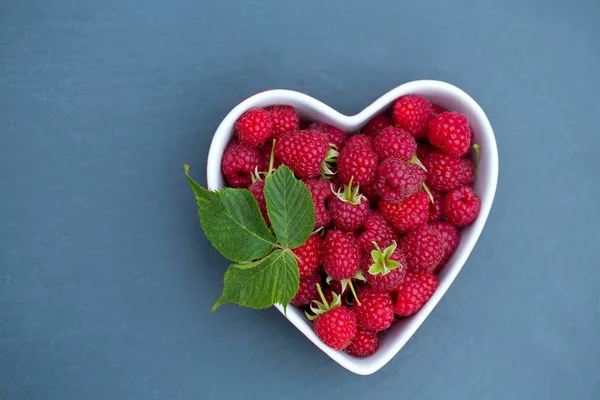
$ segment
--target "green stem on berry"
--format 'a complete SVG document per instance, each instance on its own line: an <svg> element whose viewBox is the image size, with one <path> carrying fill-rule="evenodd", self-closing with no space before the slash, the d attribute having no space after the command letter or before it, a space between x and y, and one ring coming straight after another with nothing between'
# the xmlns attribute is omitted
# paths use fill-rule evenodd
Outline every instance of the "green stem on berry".
<svg viewBox="0 0 600 400"><path fill-rule="evenodd" d="M315 234L319 233L317 234L321 234L321 233L324 229L324 227L319 227L319 228L314 230L311 234L311 235Z"/></svg>
<svg viewBox="0 0 600 400"><path fill-rule="evenodd" d="M476 142L473 146L473 148L475 152L475 159L474 168L476 172L477 170L479 165L480 159L480 147Z"/></svg>
<svg viewBox="0 0 600 400"><path fill-rule="evenodd" d="M422 186L425 192L427 193L432 204L434 203L434 199L432 194L430 190L426 184L424 183L423 182Z"/></svg>
<svg viewBox="0 0 600 400"><path fill-rule="evenodd" d="M357 295L354 287L352 283L352 279L349 279L348 282L348 284L357 304L360 306L361 304L357 297Z"/></svg>
<svg viewBox="0 0 600 400"><path fill-rule="evenodd" d="M425 167L415 154L411 157L410 162L415 164L417 165L426 172L427 172L427 169Z"/></svg>
<svg viewBox="0 0 600 400"><path fill-rule="evenodd" d="M274 163L274 154L276 143L276 139L273 139L272 143L272 147L270 156L268 174L270 175L273 169Z"/></svg>
<svg viewBox="0 0 600 400"><path fill-rule="evenodd" d="M317 284L316 284L319 295L323 303L326 307L327 308L331 307L330 306L322 291L321 286L318 282Z"/></svg>

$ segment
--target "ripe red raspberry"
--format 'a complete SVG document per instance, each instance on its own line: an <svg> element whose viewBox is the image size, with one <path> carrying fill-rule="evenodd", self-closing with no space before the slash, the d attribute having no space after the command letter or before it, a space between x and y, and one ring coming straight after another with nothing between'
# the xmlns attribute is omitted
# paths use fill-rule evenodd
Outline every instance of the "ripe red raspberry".
<svg viewBox="0 0 600 400"><path fill-rule="evenodd" d="M268 215L266 207L266 201L264 195L264 181L256 181L249 186L248 189L253 195L257 202L262 215L267 225L271 225Z"/></svg>
<svg viewBox="0 0 600 400"><path fill-rule="evenodd" d="M327 180L320 178L303 181L311 193L312 198L315 209L315 229L327 226L330 222L331 218L330 214L326 207L328 200L332 198L334 194L333 195L330 184Z"/></svg>
<svg viewBox="0 0 600 400"><path fill-rule="evenodd" d="M374 139L371 137L367 136L363 134L356 134L358 135L351 136L346 143L346 147L357 146L365 146L374 149Z"/></svg>
<svg viewBox="0 0 600 400"><path fill-rule="evenodd" d="M316 285L320 297L320 301L312 301L310 308L314 315L305 312L308 319L314 321L313 328L317 336L327 345L338 350L342 350L349 345L354 338L357 332L357 324L356 317L352 311L346 307L341 305L341 299L339 295L335 293L331 293L332 297L332 301L327 301L319 284Z"/></svg>
<svg viewBox="0 0 600 400"><path fill-rule="evenodd" d="M313 178L319 176L321 172L321 165L325 158L328 148L328 142L326 136L319 132L307 130L289 133L277 141L275 147L275 155L296 174L299 178L306 179Z"/></svg>
<svg viewBox="0 0 600 400"><path fill-rule="evenodd" d="M436 104L432 104L432 111L435 116L436 116L442 113L443 113L448 111L444 108Z"/></svg>
<svg viewBox="0 0 600 400"><path fill-rule="evenodd" d="M301 277L299 283L299 288L295 296L291 301L291 304L295 306L304 306L309 305L311 301L319 298L319 294L317 288L317 284L321 284L321 277L318 272L306 277Z"/></svg>
<svg viewBox="0 0 600 400"><path fill-rule="evenodd" d="M364 134L370 137L375 137L379 132L385 128L393 125L393 121L391 117L385 114L381 114L376 116L368 122L362 130Z"/></svg>
<svg viewBox="0 0 600 400"><path fill-rule="evenodd" d="M429 214L430 200L426 192L419 190L413 195L398 203L381 200L379 204L379 211L390 220L396 229L402 233L406 233L427 222Z"/></svg>
<svg viewBox="0 0 600 400"><path fill-rule="evenodd" d="M361 258L360 248L353 235L344 233L338 230L328 230L324 245L323 264L325 271L332 279L342 280L354 277L360 268Z"/></svg>
<svg viewBox="0 0 600 400"><path fill-rule="evenodd" d="M348 346L354 338L357 331L356 318L353 312L346 307L340 305L321 315L317 316L314 322L313 328L317 336L327 345L337 350L342 350Z"/></svg>
<svg viewBox="0 0 600 400"><path fill-rule="evenodd" d="M421 225L410 232L402 239L402 250L405 256L408 270L417 273L423 273L432 272L441 260L443 254L442 237L439 231L431 225Z"/></svg>
<svg viewBox="0 0 600 400"><path fill-rule="evenodd" d="M272 134L272 121L269 113L262 109L256 108L247 111L235 122L235 130L240 141L250 146L258 147L266 141Z"/></svg>
<svg viewBox="0 0 600 400"><path fill-rule="evenodd" d="M428 222L430 223L438 221L443 217L442 202L443 204L444 195L442 192L431 190L433 198L433 203L430 204L430 208Z"/></svg>
<svg viewBox="0 0 600 400"><path fill-rule="evenodd" d="M415 138L402 129L390 126L380 131L380 132L375 138L374 144L376 153L381 161L385 160L391 157L397 158L403 160L410 160L415 153L417 146Z"/></svg>
<svg viewBox="0 0 600 400"><path fill-rule="evenodd" d="M444 214L448 221L459 227L465 226L471 224L476 219L479 214L481 206L481 202L479 198L470 187L464 185L463 187L453 190L446 194L443 203L443 208Z"/></svg>
<svg viewBox="0 0 600 400"><path fill-rule="evenodd" d="M395 240L389 247L384 247L383 251L378 244L372 252L365 255L362 262L362 269L367 281L372 287L376 289L389 291L394 289L404 278L406 271L405 267L406 261L401 251L397 247Z"/></svg>
<svg viewBox="0 0 600 400"><path fill-rule="evenodd" d="M366 330L362 329L358 329L355 337L351 343L345 348L345 352L356 357L366 357L370 355L374 354L378 347L379 343L379 333Z"/></svg>
<svg viewBox="0 0 600 400"><path fill-rule="evenodd" d="M297 256L300 275L301 278L308 277L317 271L322 262L323 252L323 240L319 234L316 233L311 235L303 245L293 250L293 253Z"/></svg>
<svg viewBox="0 0 600 400"><path fill-rule="evenodd" d="M436 277L433 273L418 274L407 272L406 276L398 288L397 299L395 307L395 312L400 316L409 316L414 314L422 308L425 303L431 298L438 286L438 281Z"/></svg>
<svg viewBox="0 0 600 400"><path fill-rule="evenodd" d="M470 160L435 151L430 154L421 161L427 170L427 179L426 184L430 189L444 191L444 192L452 190L462 186L471 186L474 180L474 165Z"/></svg>
<svg viewBox="0 0 600 400"><path fill-rule="evenodd" d="M269 169L269 165L273 147L273 142L270 140L266 142L266 143L259 147L259 149L261 156L261 162L259 168L258 167L259 172L267 172ZM281 165L281 161L274 156L273 164L273 168L276 169Z"/></svg>
<svg viewBox="0 0 600 400"><path fill-rule="evenodd" d="M272 123L272 138L277 139L290 132L297 131L299 128L300 119L298 114L292 106L284 105L275 105L265 108L265 109L270 115Z"/></svg>
<svg viewBox="0 0 600 400"><path fill-rule="evenodd" d="M251 174L255 172L255 170L261 163L260 153L258 149L244 144L236 140L231 142L224 151L221 164L222 170L229 185L235 188L244 188L249 186L252 182Z"/></svg>
<svg viewBox="0 0 600 400"><path fill-rule="evenodd" d="M393 241L398 241L398 235L389 221L382 215L376 211L371 211L367 216L363 224L363 231L359 233L357 239L362 251L366 254L375 249L373 242L376 242L381 248L385 248L391 245Z"/></svg>
<svg viewBox="0 0 600 400"><path fill-rule="evenodd" d="M393 110L393 119L396 126L405 130L417 139L426 139L429 123L434 117L430 102L420 96L412 95L407 95L398 99L394 105Z"/></svg>
<svg viewBox="0 0 600 400"><path fill-rule="evenodd" d="M318 122L310 125L308 129L320 132L326 135L328 139L329 143L335 145L337 150L341 150L344 145L348 139L347 134L341 130L325 123Z"/></svg>
<svg viewBox="0 0 600 400"><path fill-rule="evenodd" d="M342 150L339 155L337 164L339 180L343 183L348 184L353 177L354 184L363 185L367 185L374 182L376 176L378 163L378 158L375 152L369 147L358 145L352 145L347 144Z"/></svg>
<svg viewBox="0 0 600 400"><path fill-rule="evenodd" d="M384 330L390 327L393 321L394 315L394 307L392 298L389 292L375 289L369 286L362 286L357 294L357 301L354 306L354 310L358 325L364 329L374 331L379 331Z"/></svg>
<svg viewBox="0 0 600 400"><path fill-rule="evenodd" d="M428 139L433 146L445 152L459 157L467 154L470 145L471 137L469 122L465 116L456 112L446 112L439 115L429 123L429 130Z"/></svg>
<svg viewBox="0 0 600 400"><path fill-rule="evenodd" d="M438 229L442 237L442 245L443 253L442 258L436 268L437 269L433 272L437 272L445 265L456 249L460 241L460 231L452 224L448 222L438 222L431 224L434 228Z"/></svg>
<svg viewBox="0 0 600 400"><path fill-rule="evenodd" d="M359 186L352 187L352 179L350 184L344 186L344 191L338 191L334 197L330 200L329 205L330 215L335 226L345 232L353 232L360 228L369 211L369 202L364 196L358 193Z"/></svg>
<svg viewBox="0 0 600 400"><path fill-rule="evenodd" d="M413 194L421 188L426 179L426 174L424 170L417 165L413 163L395 158L389 158L381 163L378 168L376 188L379 195L384 200L395 202L399 202Z"/></svg>

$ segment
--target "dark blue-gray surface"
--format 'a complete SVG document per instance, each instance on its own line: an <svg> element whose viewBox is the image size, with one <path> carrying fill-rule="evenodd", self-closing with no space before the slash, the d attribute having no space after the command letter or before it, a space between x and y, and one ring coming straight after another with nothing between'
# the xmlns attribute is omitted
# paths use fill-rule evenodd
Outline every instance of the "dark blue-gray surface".
<svg viewBox="0 0 600 400"><path fill-rule="evenodd" d="M0 7L0 399L273 399L366 397L420 399L600 399L600 290L599 180L600 4L595 0L439 2L296 2L112 0L3 0ZM408 345L383 370L371 377L356 377L330 361L274 310L256 312L228 305L211 314L211 303L218 297L226 261L209 246L197 222L194 203L181 166L190 162L194 175L203 181L208 143L221 118L240 100L264 88L283 87L307 92L346 113L355 113L391 87L418 78L444 79L465 89L485 108L497 134L501 168L497 199L481 239L453 287Z"/></svg>

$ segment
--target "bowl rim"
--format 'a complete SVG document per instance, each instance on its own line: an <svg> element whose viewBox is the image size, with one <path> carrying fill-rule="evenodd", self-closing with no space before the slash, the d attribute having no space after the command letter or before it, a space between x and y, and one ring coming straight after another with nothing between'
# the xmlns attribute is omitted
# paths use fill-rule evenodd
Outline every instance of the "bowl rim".
<svg viewBox="0 0 600 400"><path fill-rule="evenodd" d="M461 246L462 252L456 251L451 260L452 265L447 265L443 282L440 277L440 285L432 297L418 313L408 318L402 333L386 352L375 358L355 358L328 347L318 339L312 330L298 313L284 313L283 307L279 305L275 306L285 317L313 343L341 366L358 375L369 375L379 370L395 356L421 325L442 298L464 265L480 235L488 217L496 193L499 166L497 145L492 127L487 116L479 104L463 90L449 83L435 80L419 80L408 82L395 87L375 100L355 115L345 115L311 96L294 90L284 89L274 89L262 91L247 98L234 107L224 118L215 132L209 148L206 171L208 189L218 190L224 187L224 180L220 169L222 153L233 134L234 123L242 113L251 108L277 104L295 103L319 112L326 120L342 130L356 132L373 117L389 107L395 100L403 95L414 93L422 95L427 98L427 93L438 95L442 94L462 104L469 109L471 124L476 119L480 128L475 135L485 139L485 146L482 151L487 166L482 190L478 193L482 201L480 213L476 221L469 227L471 234ZM481 178L478 170L477 174L478 182Z"/></svg>

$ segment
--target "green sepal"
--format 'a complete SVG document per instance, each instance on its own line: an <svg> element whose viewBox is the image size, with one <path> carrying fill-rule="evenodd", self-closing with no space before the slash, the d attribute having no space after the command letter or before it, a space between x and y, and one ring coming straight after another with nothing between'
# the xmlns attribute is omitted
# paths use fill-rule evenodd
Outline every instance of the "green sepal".
<svg viewBox="0 0 600 400"><path fill-rule="evenodd" d="M310 309L314 314L312 315L305 311L305 314L309 320L313 321L315 319L319 316L337 307L341 306L341 296L336 293L332 290L332 295L333 301L330 303L328 303L322 291L320 284L317 284L317 289L320 296L321 301L313 300L310 305Z"/></svg>
<svg viewBox="0 0 600 400"><path fill-rule="evenodd" d="M377 243L373 242L376 248L371 251L371 255L373 262L368 271L372 275L378 275L376 274L386 275L396 268L400 268L404 267L397 261L391 259L391 257L395 251L397 247L396 241L393 241L391 245L386 248L382 251Z"/></svg>
<svg viewBox="0 0 600 400"><path fill-rule="evenodd" d="M336 164L338 159L339 153L335 145L331 144L327 151L324 161L321 164L321 176L326 179L330 179L338 172L334 170L333 164Z"/></svg>

